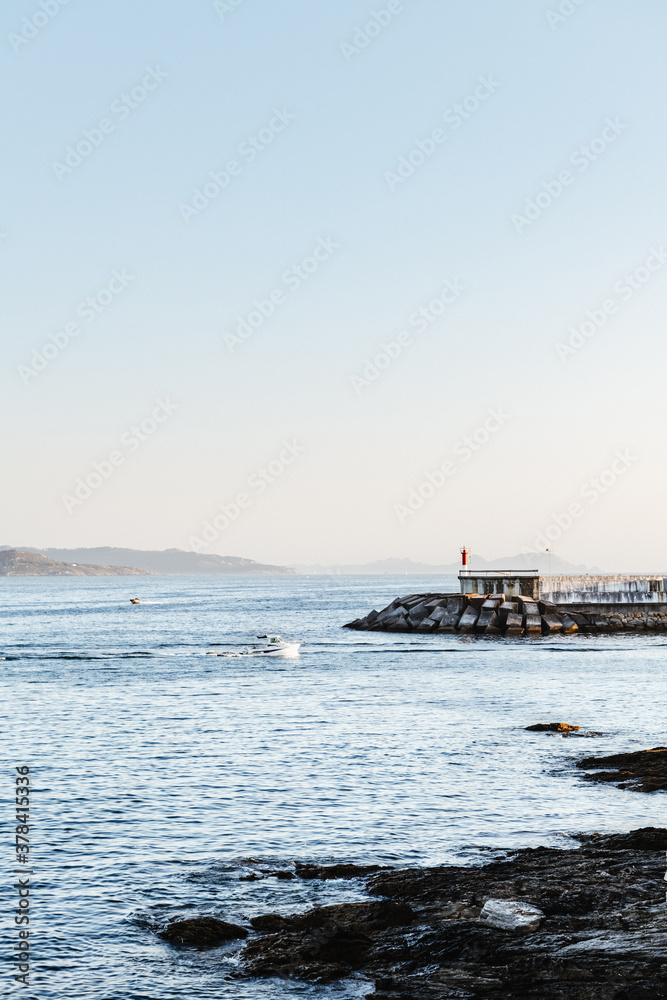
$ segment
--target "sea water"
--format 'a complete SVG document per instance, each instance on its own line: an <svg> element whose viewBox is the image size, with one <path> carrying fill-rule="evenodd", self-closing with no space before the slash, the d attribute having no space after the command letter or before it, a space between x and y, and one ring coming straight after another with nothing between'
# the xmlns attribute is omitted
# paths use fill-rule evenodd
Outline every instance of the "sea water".
<svg viewBox="0 0 667 1000"><path fill-rule="evenodd" d="M357 979L322 987L285 980L239 980L237 943L208 951L172 948L155 934L169 919L208 914L246 925L251 916L364 897L361 883L239 878L249 872L287 868L295 861L376 863L397 866L449 863L479 864L496 850L539 845L572 846L576 831L622 831L646 825L667 825L664 794L643 795L586 782L574 764L579 757L664 745L667 637L657 634L515 639L388 634L343 630L341 625L403 594L457 589L453 577L4 578L0 583L0 616L3 856L2 904L14 943L14 796L16 767L30 767L31 986L14 988L40 1000L81 997L91 1000L180 1000L185 996L215 1000L314 997L362 997L370 987ZM305 643L296 659L229 656L268 630ZM586 736L527 733L524 727L545 720L581 725ZM2 974L9 990L15 971L5 949Z"/></svg>

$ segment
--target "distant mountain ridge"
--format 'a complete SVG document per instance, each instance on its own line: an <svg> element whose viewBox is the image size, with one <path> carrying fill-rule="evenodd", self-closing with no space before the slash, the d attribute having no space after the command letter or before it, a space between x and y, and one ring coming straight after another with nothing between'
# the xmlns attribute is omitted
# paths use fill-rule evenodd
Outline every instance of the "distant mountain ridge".
<svg viewBox="0 0 667 1000"><path fill-rule="evenodd" d="M325 566L320 564L310 565L297 565L297 571L302 574L319 575L453 575L457 575L461 567L461 562L439 565L416 562L409 559L390 558L365 564L354 564ZM471 568L479 570L501 570L536 569L543 575L549 573L549 561L547 553L537 552L489 560L473 554ZM588 572L600 572L597 568L590 569L584 565L572 564L554 554L551 558L551 573L556 574L580 574Z"/></svg>
<svg viewBox="0 0 667 1000"><path fill-rule="evenodd" d="M45 576L136 576L152 575L148 571L126 566L106 566L83 563L72 563L55 560L31 551L15 549L0 550L0 576L22 577Z"/></svg>
<svg viewBox="0 0 667 1000"><path fill-rule="evenodd" d="M155 575L268 575L291 574L296 571L292 568L258 563L253 560L238 557L199 553L177 549L158 550L139 550L104 546L100 547L68 549L53 548L39 549L25 546L21 551L38 554L51 559L72 563L98 564L107 567L135 567Z"/></svg>

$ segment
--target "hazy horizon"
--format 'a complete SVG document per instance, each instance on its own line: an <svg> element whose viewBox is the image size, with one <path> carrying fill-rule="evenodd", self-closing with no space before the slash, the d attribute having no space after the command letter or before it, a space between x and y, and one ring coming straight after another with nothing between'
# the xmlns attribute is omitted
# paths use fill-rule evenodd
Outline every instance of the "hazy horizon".
<svg viewBox="0 0 667 1000"><path fill-rule="evenodd" d="M4 208L0 214L0 253L4 270L3 462L2 535L37 548L117 547L194 549L275 564L360 564L397 557L435 565L454 563L463 543L490 559L547 547L571 563L629 572L667 566L658 499L665 479L662 419L667 242L662 191L667 148L662 121L666 8L653 0L634 9L619 1L564 5L555 0L460 3L342 0L333 7L297 0L287 12L265 0L220 0L189 7L171 0L88 6L15 0L0 12L6 47L1 71L12 98L5 108Z"/></svg>

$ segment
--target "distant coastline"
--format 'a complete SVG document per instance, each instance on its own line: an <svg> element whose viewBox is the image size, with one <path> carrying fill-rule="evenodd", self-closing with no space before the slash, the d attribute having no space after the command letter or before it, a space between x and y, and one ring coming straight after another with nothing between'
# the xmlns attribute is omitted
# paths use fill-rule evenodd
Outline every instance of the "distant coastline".
<svg viewBox="0 0 667 1000"><path fill-rule="evenodd" d="M36 553L16 549L0 550L0 577L93 576L146 576L151 575L147 570L126 566L105 566L82 563L69 563L51 559Z"/></svg>
<svg viewBox="0 0 667 1000"><path fill-rule="evenodd" d="M182 575L205 576L230 575L275 575L292 574L296 572L293 568L255 562L254 560L231 556L223 556L173 549L160 551L113 547L100 547L67 549L0 546L0 561L10 551L22 553L23 561L18 560L17 567L26 566L29 572L14 571L7 574L0 566L0 575L24 576L29 575ZM61 571L46 569L46 563L30 562L31 556L37 556L48 561L60 563ZM75 572L64 568L64 567L92 568L93 572Z"/></svg>

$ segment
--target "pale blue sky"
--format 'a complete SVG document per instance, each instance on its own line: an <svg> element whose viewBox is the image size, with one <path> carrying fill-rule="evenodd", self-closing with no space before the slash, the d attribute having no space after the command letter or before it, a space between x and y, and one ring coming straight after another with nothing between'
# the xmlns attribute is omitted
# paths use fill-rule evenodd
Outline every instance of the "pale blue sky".
<svg viewBox="0 0 667 1000"><path fill-rule="evenodd" d="M342 51L387 3L245 0L236 5L164 0L104 4L71 0L44 24L39 2L8 0L0 13L1 79L4 92L1 231L3 355L0 385L5 427L0 543L65 546L107 544L185 548L240 491L251 498L234 523L220 528L207 550L278 562L353 562L396 555L432 562L451 561L464 541L489 558L526 548L579 499L584 512L552 544L563 557L615 569L666 569L667 547L660 521L665 462L663 425L667 260L649 256L667 237L667 133L664 120L666 8L660 1L587 0L555 26L546 18L559 2L404 0L364 49ZM463 284L463 293L373 381L356 392L350 380L408 325L409 315L438 296L446 279ZM500 405L511 417L419 510L402 518L398 506ZM232 159L240 164L228 187L187 223L178 208ZM273 315L231 353L223 337L277 288L284 293ZM611 298L617 309L602 328L563 361L554 346ZM565 169L572 181L520 235L511 218ZM447 137L405 182L390 188L386 176L438 127ZM58 179L54 165L106 117L114 127L71 173ZM38 375L25 375L33 353L74 320L82 330ZM134 449L122 435L167 396L179 407ZM91 324L76 312L80 302L107 289L114 270L132 277ZM247 478L281 454L284 440L306 449L259 493ZM62 501L115 450L123 459L79 506ZM631 449L632 461L592 502L581 496L587 482L609 468L618 449ZM338 245L297 290L282 276L310 255L320 240ZM446 111L473 94L481 78L493 81L491 92L458 128ZM294 115L252 161L239 148L245 139ZM115 102L141 84L150 67L154 87L128 114ZM632 296L613 286L649 258L654 270L641 271ZM571 155L602 135L586 171ZM19 32L35 34L15 51Z"/></svg>

